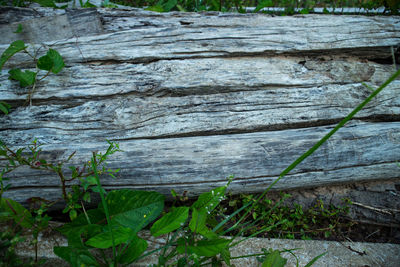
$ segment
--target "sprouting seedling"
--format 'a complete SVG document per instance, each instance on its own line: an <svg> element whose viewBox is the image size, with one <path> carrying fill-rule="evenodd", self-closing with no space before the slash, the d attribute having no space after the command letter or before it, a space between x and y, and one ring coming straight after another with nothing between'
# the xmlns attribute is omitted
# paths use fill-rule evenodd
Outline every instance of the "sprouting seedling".
<svg viewBox="0 0 400 267"><path fill-rule="evenodd" d="M23 71L19 68L16 68L9 70L9 79L19 81L20 87L32 87L28 93L28 100L31 107L32 103L32 96L36 87L37 82L42 80L50 74L51 72L55 74L59 73L65 65L63 59L59 53L55 50L50 48L45 55L37 59L37 49L33 55L27 50L28 46L21 40L17 40L10 44L10 45L2 54L0 58L0 71L1 71L5 63L14 55L19 52L23 52L30 56L36 64L36 71L32 71L28 70ZM38 78L38 75L41 70L48 71L42 77Z"/></svg>

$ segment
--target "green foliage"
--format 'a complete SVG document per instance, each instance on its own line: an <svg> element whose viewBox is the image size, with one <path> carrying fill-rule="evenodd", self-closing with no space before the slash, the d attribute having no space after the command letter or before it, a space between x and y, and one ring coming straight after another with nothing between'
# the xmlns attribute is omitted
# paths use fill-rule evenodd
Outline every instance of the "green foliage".
<svg viewBox="0 0 400 267"><path fill-rule="evenodd" d="M155 220L162 212L164 205L164 196L156 192L123 190L116 191L112 191L107 195L106 200L109 210L110 210L111 222L131 229L135 233L136 233L145 227L151 222Z"/></svg>
<svg viewBox="0 0 400 267"><path fill-rule="evenodd" d="M1 101L0 102L0 112L1 110L4 114L8 114L11 108L11 107L8 103Z"/></svg>
<svg viewBox="0 0 400 267"><path fill-rule="evenodd" d="M43 56L38 59L37 66L39 69L44 70L50 71L56 74L60 72L65 65L61 56L56 50L50 48L45 56Z"/></svg>
<svg viewBox="0 0 400 267"><path fill-rule="evenodd" d="M91 255L89 259L95 259L96 263L101 265L101 260L95 257L96 254L92 253L93 248L104 249L115 247L120 253L114 255L110 262L118 262L127 264L137 259L147 249L147 242L137 236L137 232L144 228L147 224L159 216L163 208L164 200L164 196L155 192L124 190L110 192L104 200L108 203L109 215L110 220L106 220L104 204L100 204L98 208L82 214L70 223L66 224L58 230L68 238L68 249L58 247L53 251L72 265L76 263L78 259L71 257L71 251L83 250L85 255Z"/></svg>
<svg viewBox="0 0 400 267"><path fill-rule="evenodd" d="M287 259L281 257L280 252L279 250L273 250L265 256L265 258L262 264L262 267L283 267L286 265Z"/></svg>
<svg viewBox="0 0 400 267"><path fill-rule="evenodd" d="M278 13L283 15L306 14L313 12L314 8L323 8L324 14L329 14L328 8L333 8L335 13L340 13L342 7L356 7L365 9L367 12L382 7L386 8L383 13L395 15L399 13L400 5L400 1L396 0L362 0L364 1L354 0L341 1L333 0L306 0L302 1L290 0L261 0L259 1L251 0L161 0L116 0L115 3L135 7L144 7L148 10L159 12L179 11L184 12L213 11L220 11L224 12L235 11L241 13L246 12L244 7L255 7L255 12L259 12L264 8L269 10L263 12L272 13ZM57 8L56 2L65 3L70 2L74 0L12 0L12 6L25 7L32 3L37 3L44 7L50 7ZM80 7L87 8L98 7L88 1L79 0ZM104 0L100 7L113 8L118 7L108 0ZM269 7L282 8L282 11L274 11L268 9ZM7 0L0 0L0 5L7 5ZM67 5L59 6L64 9ZM72 6L75 7L75 1Z"/></svg>
<svg viewBox="0 0 400 267"><path fill-rule="evenodd" d="M315 8L323 8L324 13L329 14L328 8L332 8L334 13L340 13L342 7L353 7L364 8L367 12L381 7L385 7L384 14L398 14L400 7L400 1L396 0L366 0L362 1L354 0L341 1L331 0L306 0L302 1L290 0L262 0L258 1L250 0L226 0L222 1L218 0L116 0L115 3L136 7L147 7L147 10L159 12L179 11L188 12L211 11L216 11L229 12L235 11L241 13L246 12L244 7L255 7L254 12L260 12L263 8L267 8L267 11L262 11L268 13L276 13L284 15L292 15L297 13L302 14L312 13ZM281 8L281 11L269 9L270 7Z"/></svg>
<svg viewBox="0 0 400 267"><path fill-rule="evenodd" d="M16 226L14 227L9 227L4 231L0 232L0 266L23 266L27 267L32 266L37 266L45 261L40 261L36 262L32 259L28 259L22 260L16 253L16 246L20 243L24 242L25 240L21 235L21 230Z"/></svg>
<svg viewBox="0 0 400 267"><path fill-rule="evenodd" d="M261 230L260 226L267 225L276 225L266 233L257 234L257 236L262 237L287 238L288 239L300 238L305 240L315 238L326 238L333 234L339 229L351 227L352 223L344 219L349 211L351 203L348 199L344 199L342 207L333 205L325 206L322 200L316 200L315 205L305 210L301 205L295 203L291 205L284 204L284 201L291 196L286 194L281 196L280 201L273 201L265 197L254 206L250 215L245 222L258 221L258 227L253 227L246 230L243 234L246 236L252 235ZM238 197L231 196L223 205L228 206L229 211L234 211L245 205L257 200L257 196L251 195L242 195ZM237 222L246 211L237 214L232 218L232 222ZM222 210L216 210L213 216L220 217L223 212Z"/></svg>
<svg viewBox="0 0 400 267"><path fill-rule="evenodd" d="M156 237L157 237L161 235L169 233L176 230L182 226L186 221L188 219L189 213L189 207L175 207L177 208L173 208L172 212L170 212L166 214L160 219L153 224L151 228L151 234Z"/></svg>
<svg viewBox="0 0 400 267"><path fill-rule="evenodd" d="M28 70L24 71L26 72L19 70L21 69L13 69L8 72L9 74L9 79L15 80L20 82L20 86L23 87L25 87L30 86L34 84L36 80L36 73Z"/></svg>
<svg viewBox="0 0 400 267"><path fill-rule="evenodd" d="M39 198L33 198L29 200L32 206L29 210L12 200L1 197L9 187L7 174L19 167L24 166L37 170L53 172L59 177L62 191L62 197L66 204L64 212L69 214L71 221L58 229L68 240L68 246L54 247L54 253L66 261L72 266L112 266L127 265L154 252L145 253L148 243L137 235L139 231L148 227L160 216L164 207L164 196L156 192L136 191L125 189L107 193L102 186L100 180L101 175L107 174L113 177L118 170L108 169L105 163L108 157L120 150L118 144L108 142L109 146L104 154L94 152L90 160L81 166L68 166L70 178L65 175L65 165L74 156L75 151L64 162L50 163L41 156L40 146L35 139L28 148L11 149L4 143L0 141L0 160L7 163L0 173L0 221L7 223L18 229L14 232L7 231L0 236L0 254L7 264L21 264L13 250L16 243L20 242L19 229L29 228L33 236L33 245L37 248L39 233L46 229L51 218L47 214L48 208L55 203ZM226 215L225 210L220 208L232 177L228 178L227 184L200 195L192 205L174 207L155 222L149 229L154 237L166 234L166 244L162 247L157 266L200 266L205 265L220 266L224 263L231 267L230 249L250 237L271 232L279 226L285 237L295 237L298 233L305 240L310 232L310 224L320 220L328 220L328 227L323 229L325 236L330 236L338 221L329 221L336 218L343 212L348 211L348 206L340 207L325 207L323 201L318 201L315 207L306 212L298 205L291 207L281 205L287 195L275 204L265 197L266 193L283 177L314 152L391 82L400 75L400 69L368 97L325 136L284 170L276 180L259 196L246 195L241 201L230 202L231 207L235 207L235 211ZM58 73L65 66L62 57L54 50L50 48L45 55L36 60L36 56L32 56L36 64L37 72L17 69L10 70L10 78L20 81L21 86L35 86L37 73L41 70L47 71L43 78L51 72ZM287 260L281 256L282 250L265 250L259 255L263 266L284 266ZM23 51L30 55L22 41L17 41L10 45L0 58L1 67L16 53ZM97 208L86 210L83 205L90 200L90 193L100 195L101 201ZM174 1L168 6L162 6L163 10L177 5ZM196 10L206 8L196 1ZM221 9L221 3L213 2L213 7ZM310 261L309 266L316 262L323 254ZM232 237L228 239L222 236L231 233ZM249 236L235 240L245 234ZM10 238L12 232L16 238ZM36 257L34 264L39 263ZM180 201L186 198L181 196ZM255 255L242 255L246 257Z"/></svg>
<svg viewBox="0 0 400 267"><path fill-rule="evenodd" d="M0 58L0 71L1 71L5 63L15 54L26 49L27 47L23 41L19 40L17 40L10 44L10 45L2 54Z"/></svg>
<svg viewBox="0 0 400 267"><path fill-rule="evenodd" d="M27 70L23 71L18 68L16 68L9 70L9 79L19 81L20 87L29 87L31 88L28 94L28 100L31 106L32 95L35 89L37 81L41 80L48 76L51 71L55 74L59 73L65 65L62 57L56 50L49 48L46 55L43 56L36 60L36 55L39 50L35 51L34 55L28 52L26 44L23 41L19 40L10 44L10 45L2 54L0 58L0 71L1 71L5 63L14 55L19 52L23 52L30 56L35 63L36 67L36 71ZM9 109L4 104L4 102L0 102L0 109L3 113L8 114ZM37 79L37 75L39 74L40 70L44 70L48 72L39 79ZM22 31L22 27L20 23L16 32Z"/></svg>
<svg viewBox="0 0 400 267"><path fill-rule="evenodd" d="M33 221L31 213L19 203L11 199L5 198L0 198L0 209L2 213L0 217L0 221L3 221L11 219L18 225L24 228L31 228L33 225Z"/></svg>

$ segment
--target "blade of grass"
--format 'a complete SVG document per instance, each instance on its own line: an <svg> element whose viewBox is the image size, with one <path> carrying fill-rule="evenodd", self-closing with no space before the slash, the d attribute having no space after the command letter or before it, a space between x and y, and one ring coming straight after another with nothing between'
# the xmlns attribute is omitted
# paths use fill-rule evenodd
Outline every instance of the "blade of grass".
<svg viewBox="0 0 400 267"><path fill-rule="evenodd" d="M220 228L232 218L237 214L241 212L241 211L249 206L250 206L251 202L249 202L247 203L239 209L235 211L235 212L231 214L226 218L222 221L216 226L214 228L212 231L215 232Z"/></svg>
<svg viewBox="0 0 400 267"><path fill-rule="evenodd" d="M312 259L309 263L304 266L305 267L310 267L320 258L326 254L328 253L326 252L325 252L321 254Z"/></svg>
<svg viewBox="0 0 400 267"><path fill-rule="evenodd" d="M270 230L274 228L283 223L287 223L285 222L289 221L285 219L285 220L280 221L273 225L267 226L256 232L234 243L229 245L229 247L233 247L246 240L255 236L259 234Z"/></svg>
<svg viewBox="0 0 400 267"><path fill-rule="evenodd" d="M241 230L238 235L237 235L232 239L234 239L239 236L240 236L241 233L248 230L252 227L259 221L270 215L271 213L272 212L284 202L289 196L283 196L273 207L269 209L266 213L259 217L250 224L251 225L244 228L244 225L240 225L241 229ZM236 223L230 228L226 230L225 231L222 235L224 235L229 232L236 229L241 221L240 220ZM248 206L247 203L246 205ZM250 201L249 203L251 203Z"/></svg>

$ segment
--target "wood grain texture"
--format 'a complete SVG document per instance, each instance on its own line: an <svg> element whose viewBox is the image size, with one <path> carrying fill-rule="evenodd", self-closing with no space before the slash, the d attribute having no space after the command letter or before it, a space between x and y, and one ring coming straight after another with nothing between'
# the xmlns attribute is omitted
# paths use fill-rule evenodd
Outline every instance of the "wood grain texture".
<svg viewBox="0 0 400 267"><path fill-rule="evenodd" d="M24 55L18 56L7 64L0 76L0 98L16 107L9 116L0 116L1 139L13 147L27 146L35 137L43 144L44 158L56 162L77 151L71 163L80 164L89 158L92 151L107 149L106 139L118 142L123 151L110 158L110 167L122 169L117 179L103 177L106 188L131 188L156 190L167 194L171 188L194 195L226 182L226 177L232 173L236 177L230 189L234 192L261 192L294 160L309 148L330 129L371 93L361 82L377 87L388 78L394 68L391 63L392 47L395 55L400 38L400 17L331 16L317 15L274 17L264 15L205 13L196 14L182 13L159 14L135 9L126 10L54 11L40 8L37 13L24 9L11 9L17 19L7 19L7 13L0 9L0 28L23 21L25 17L37 21L52 17L66 16L71 26L97 17L101 22L93 33L81 27L67 30L81 32L69 38L44 42L63 54L67 67L58 75L51 75L39 83L34 94L32 108L24 105L28 90L19 88L16 82L7 79L7 69L17 66L33 67ZM400 161L400 81L395 81L357 115L355 120L275 186L276 190L361 181L399 179L400 173L396 162ZM48 173L38 173L22 167L9 175L13 186L8 194L19 201L38 194L54 199L60 196L59 179ZM6 42L0 41L0 52L7 47Z"/></svg>

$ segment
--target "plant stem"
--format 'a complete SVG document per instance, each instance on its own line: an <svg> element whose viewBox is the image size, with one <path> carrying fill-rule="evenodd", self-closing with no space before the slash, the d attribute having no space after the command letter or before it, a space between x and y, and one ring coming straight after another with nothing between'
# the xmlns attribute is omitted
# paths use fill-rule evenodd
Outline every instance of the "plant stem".
<svg viewBox="0 0 400 267"><path fill-rule="evenodd" d="M116 261L116 249L114 236L110 219L108 206L104 196L103 189L100 182L99 177L97 170L96 156L95 152L93 152L92 161L92 169L94 173L94 174L100 194L103 207L106 217L109 230L111 235L113 252L113 257L114 265L115 267L117 266Z"/></svg>

